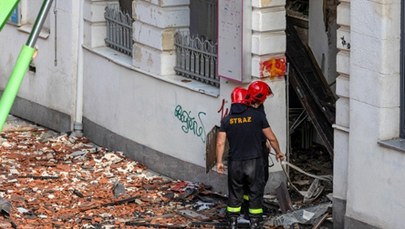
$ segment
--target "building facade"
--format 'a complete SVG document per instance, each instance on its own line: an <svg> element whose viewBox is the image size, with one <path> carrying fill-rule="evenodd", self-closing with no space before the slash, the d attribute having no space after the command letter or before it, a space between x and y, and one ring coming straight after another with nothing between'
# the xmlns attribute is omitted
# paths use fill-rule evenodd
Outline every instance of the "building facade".
<svg viewBox="0 0 405 229"><path fill-rule="evenodd" d="M337 57L337 70L339 74L337 81L337 94L339 98L336 104L336 108L334 174L334 223L336 228L402 228L405 220L402 216L405 212L404 195L401 191L405 185L405 181L400 174L404 168L405 159L403 143L403 121L403 97L403 54L401 50L401 41L403 37L403 24L404 18L403 11L404 3L398 0L390 1L345 1L341 0L338 9L337 19L339 26L337 34L337 46L339 50Z"/></svg>
<svg viewBox="0 0 405 229"><path fill-rule="evenodd" d="M216 37L227 34L212 28L212 22L208 22L206 27L197 20L193 9L202 9L197 0L134 0L129 6L118 1L96 0L69 1L65 0L54 0L53 9L49 15L37 44L38 53L25 77L12 110L13 114L58 131L83 131L84 135L96 143L123 152L130 158L140 161L153 170L171 177L209 184L217 191L226 192L226 178L211 170L207 173L209 134L229 110L230 93L235 86L245 86L253 80L262 79L269 83L275 95L264 103L268 119L279 139L283 150L288 153L287 94L285 77L272 77L266 64L282 59L286 51L286 0L260 0L246 1L236 10L243 11L244 43L242 47L244 61L236 64L245 66L241 82L212 74L216 65L208 63L217 57ZM359 1L339 0L336 13L326 16L336 19L336 24L321 23L318 19L325 18L325 5L334 1L330 0L322 2L310 1L308 44L330 83L336 78L336 122L334 126L334 160L333 215L335 228L403 228L405 209L403 189L405 182L401 175L405 165L404 146L405 130L403 58L404 36L404 4L399 0ZM18 54L19 48L26 40L42 0L21 0L18 11L0 33L0 86L4 88ZM271 192L284 177L280 165L271 168L272 175L267 188ZM209 4L202 13L220 18L226 14L223 10L213 10ZM125 14L115 13L115 8L130 14L128 18Z"/></svg>
<svg viewBox="0 0 405 229"><path fill-rule="evenodd" d="M283 61L286 46L285 39L285 1L247 1L235 10L239 12L244 30L241 34L245 42L242 47L236 46L243 54L243 63L234 65L245 69L241 81L216 76L216 40L212 40L213 35L201 36L189 34L199 26L191 16L197 1L181 0L150 1L140 0L132 1L131 5L120 3L124 1L90 0L77 1L55 0L40 39L37 43L38 54L24 80L12 111L14 115L30 120L58 131L83 131L84 135L97 144L123 152L130 158L139 161L155 171L170 177L209 184L217 191L226 192L226 177L213 171L206 173L208 144L207 137L211 130L218 126L222 117L229 111L231 90L237 86L247 86L251 81L261 79L270 84L275 96L265 102L266 110L270 124L279 138L282 149L286 152L286 86L284 73L274 78L264 64L274 60ZM30 26L35 19L30 9L39 9L42 0L21 0L19 7L19 23L6 25L0 35L0 62L2 66L0 85L4 88L18 53L17 47L23 44ZM280 164L271 169L273 175L266 190L273 191L284 177ZM209 13L218 12L209 6L205 8ZM221 32L223 37L230 33Z"/></svg>

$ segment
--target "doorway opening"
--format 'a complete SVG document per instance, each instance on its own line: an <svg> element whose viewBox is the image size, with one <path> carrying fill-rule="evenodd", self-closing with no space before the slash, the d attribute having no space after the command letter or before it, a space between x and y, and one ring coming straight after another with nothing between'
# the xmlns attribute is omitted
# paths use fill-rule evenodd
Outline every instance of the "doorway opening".
<svg viewBox="0 0 405 229"><path fill-rule="evenodd" d="M288 91L289 152L288 159L290 163L297 166L307 172L316 175L333 175L333 125L335 121L335 109L336 97L334 84L337 77L336 66L336 56L337 52L336 43L336 12L338 1L334 0L315 1L303 0L286 0L287 22L287 50L286 54L289 67L288 82L289 86ZM308 190L314 179L291 168L288 173L293 184L301 190ZM324 188L322 193L323 197L332 192L332 185L323 184ZM297 194L291 198L301 198Z"/></svg>

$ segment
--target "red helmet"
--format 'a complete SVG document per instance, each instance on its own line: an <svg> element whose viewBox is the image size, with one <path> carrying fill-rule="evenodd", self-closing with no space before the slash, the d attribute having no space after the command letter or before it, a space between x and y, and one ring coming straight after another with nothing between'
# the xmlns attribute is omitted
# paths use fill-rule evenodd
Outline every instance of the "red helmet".
<svg viewBox="0 0 405 229"><path fill-rule="evenodd" d="M262 81L254 81L248 86L248 90L249 98L252 103L263 103L267 97L268 96L272 96L273 94L271 89L268 84Z"/></svg>
<svg viewBox="0 0 405 229"><path fill-rule="evenodd" d="M249 105L249 100L247 98L248 92L245 88L239 87L235 87L231 94L231 102L232 104L237 103L245 104Z"/></svg>

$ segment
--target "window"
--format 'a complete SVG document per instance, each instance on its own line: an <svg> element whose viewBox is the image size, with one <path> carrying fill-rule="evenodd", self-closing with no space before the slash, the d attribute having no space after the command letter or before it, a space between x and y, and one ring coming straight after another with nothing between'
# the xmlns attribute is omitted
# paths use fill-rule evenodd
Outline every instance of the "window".
<svg viewBox="0 0 405 229"><path fill-rule="evenodd" d="M189 31L179 32L175 35L176 57L176 63L175 70L176 74L183 76L187 78L193 79L212 86L219 87L219 79L216 68L217 62L217 0L192 0L190 3L190 26Z"/></svg>
<svg viewBox="0 0 405 229"><path fill-rule="evenodd" d="M32 32L33 26L35 23L41 8L45 2L38 0L20 0L10 16L10 17L7 23L13 25L18 26L18 31L30 34ZM41 31L39 35L40 38L47 39L50 33L50 24L52 8L46 16L46 18L42 26ZM54 7L54 15L56 19L56 2L50 7Z"/></svg>
<svg viewBox="0 0 405 229"><path fill-rule="evenodd" d="M32 25L35 23L37 17L43 3L42 1L38 0L21 0L13 11L8 21L9 24L20 26L25 24ZM50 17L48 14L47 17L43 25L43 30L49 31L50 29Z"/></svg>
<svg viewBox="0 0 405 229"><path fill-rule="evenodd" d="M127 55L132 56L132 50L133 42L132 35L133 31L132 26L133 20L130 14L126 13L123 13L120 9L118 5L107 5L105 12L105 17L107 25L107 31L105 41L108 47L109 47Z"/></svg>
<svg viewBox="0 0 405 229"><path fill-rule="evenodd" d="M127 14L132 15L132 0L119 0L120 9L123 13Z"/></svg>
<svg viewBox="0 0 405 229"><path fill-rule="evenodd" d="M182 33L176 33L175 37L176 55L176 63L175 70L176 74L205 83L206 84L215 86L219 88L219 78L216 70L217 58L216 43L213 43L195 36L191 36L187 31Z"/></svg>
<svg viewBox="0 0 405 229"><path fill-rule="evenodd" d="M17 4L17 5L13 11L8 21L8 23L19 26L20 24L21 26L21 13L20 4Z"/></svg>
<svg viewBox="0 0 405 229"><path fill-rule="evenodd" d="M190 34L193 36L198 36L202 38L207 40L216 42L217 38L217 25L216 21L217 19L217 0L191 0L190 3Z"/></svg>

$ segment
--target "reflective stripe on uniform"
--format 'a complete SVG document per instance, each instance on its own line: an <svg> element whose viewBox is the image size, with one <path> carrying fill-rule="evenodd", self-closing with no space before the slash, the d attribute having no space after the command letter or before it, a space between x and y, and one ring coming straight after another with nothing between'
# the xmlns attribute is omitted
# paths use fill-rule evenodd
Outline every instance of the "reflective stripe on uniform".
<svg viewBox="0 0 405 229"><path fill-rule="evenodd" d="M241 207L231 207L227 206L227 212L235 213L239 213L241 211Z"/></svg>
<svg viewBox="0 0 405 229"><path fill-rule="evenodd" d="M252 209L249 208L249 213L252 214L263 214L263 209L262 208Z"/></svg>
<svg viewBox="0 0 405 229"><path fill-rule="evenodd" d="M247 195L243 195L243 199L249 201L249 196Z"/></svg>

